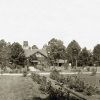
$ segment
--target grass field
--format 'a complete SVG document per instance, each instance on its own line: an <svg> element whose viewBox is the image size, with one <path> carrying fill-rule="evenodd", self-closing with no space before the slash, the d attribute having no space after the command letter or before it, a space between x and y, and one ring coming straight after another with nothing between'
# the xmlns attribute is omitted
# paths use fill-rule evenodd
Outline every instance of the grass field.
<svg viewBox="0 0 100 100"><path fill-rule="evenodd" d="M35 98L40 97L46 96L42 94L41 94L39 90L38 89L38 85L31 80L32 79L28 77L26 78L27 77L15 76L0 76L0 100L39 100Z"/></svg>

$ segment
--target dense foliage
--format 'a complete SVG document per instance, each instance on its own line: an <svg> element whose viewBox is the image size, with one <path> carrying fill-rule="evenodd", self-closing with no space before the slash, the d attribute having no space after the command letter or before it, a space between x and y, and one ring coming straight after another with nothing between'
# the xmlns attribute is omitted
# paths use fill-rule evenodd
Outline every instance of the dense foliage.
<svg viewBox="0 0 100 100"><path fill-rule="evenodd" d="M81 77L75 76L77 75L64 77L63 75L60 75L58 71L55 70L51 72L53 73L50 74L50 78L57 81L58 82L64 84L71 89L72 89L78 92L81 92L86 95L92 95L96 94L98 90L97 91L97 87L91 86L92 85L85 83L87 82L83 82L85 81L79 78Z"/></svg>
<svg viewBox="0 0 100 100"><path fill-rule="evenodd" d="M60 40L58 40L54 38L52 39L48 42L48 44L47 51L49 59L51 62L51 64L55 64L53 63L58 59L65 59L66 55L66 53L65 46L64 46L62 41Z"/></svg>
<svg viewBox="0 0 100 100"><path fill-rule="evenodd" d="M98 44L94 47L93 52L94 63L98 66L100 66L100 44Z"/></svg>
<svg viewBox="0 0 100 100"><path fill-rule="evenodd" d="M37 60L36 54L35 56L34 54L32 55L28 58L30 66L31 65L35 65L33 66L37 65L37 62L32 62L35 60Z"/></svg>
<svg viewBox="0 0 100 100"><path fill-rule="evenodd" d="M66 94L64 90L63 92L63 88L57 85L56 89L55 86L52 86L52 81L48 80L47 79L45 76L41 76L35 73L33 73L32 72L31 77L35 83L36 81L38 85L39 83L40 87L39 89L42 90L40 91L48 95L46 99L44 100L70 100L68 99L75 100L80 100L78 99L74 96L68 96L67 92Z"/></svg>
<svg viewBox="0 0 100 100"><path fill-rule="evenodd" d="M24 51L22 47L19 43L13 43L11 46L11 51L10 55L11 55L10 61L16 65L20 65L24 66L26 58L25 57Z"/></svg>
<svg viewBox="0 0 100 100"><path fill-rule="evenodd" d="M78 43L78 41L77 43L75 40L71 41L71 44L70 42L66 50L67 52L67 56L68 62L72 64L72 66L76 66L76 61L78 58L79 52L80 54L81 49L80 45Z"/></svg>
<svg viewBox="0 0 100 100"><path fill-rule="evenodd" d="M47 51L48 57L48 65L54 65L58 62L56 61L63 60L67 60L68 63L66 64L71 63L71 64L74 69L74 66L83 66L81 67L88 66L100 66L100 44L98 44L94 47L93 51L88 50L86 47L82 49L81 48L78 42L74 40L70 42L68 46L66 48L64 45L62 41L54 38L53 38L47 43L49 44L45 44L42 49ZM23 66L27 63L24 62L27 62L26 59L23 48L22 47L19 43L14 42L12 45L11 43L4 41L6 40L0 40L0 68L4 70L6 66L12 68L16 68L17 64L19 66ZM36 65L36 63L34 64L33 60L37 60L37 59L35 55L31 55L29 58L29 63L32 65ZM38 48L35 44L34 46L33 44L32 49L38 49Z"/></svg>
<svg viewBox="0 0 100 100"><path fill-rule="evenodd" d="M91 52L88 50L87 50L86 46L85 48L83 48L79 54L78 59L78 65L81 66L93 66L93 60Z"/></svg>
<svg viewBox="0 0 100 100"><path fill-rule="evenodd" d="M10 51L11 53L10 47L11 47L10 43L5 42L5 40L0 40L0 65L1 69L3 69L8 65L10 56Z"/></svg>
<svg viewBox="0 0 100 100"><path fill-rule="evenodd" d="M38 49L37 45L33 45L32 48L33 49Z"/></svg>

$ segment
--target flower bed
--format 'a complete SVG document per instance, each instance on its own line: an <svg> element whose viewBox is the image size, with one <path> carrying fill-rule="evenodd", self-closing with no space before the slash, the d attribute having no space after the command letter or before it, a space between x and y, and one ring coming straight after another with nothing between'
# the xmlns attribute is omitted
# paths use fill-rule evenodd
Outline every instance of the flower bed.
<svg viewBox="0 0 100 100"><path fill-rule="evenodd" d="M70 76L64 77L62 74L61 76L57 70L55 70L51 72L53 73L50 74L50 78L57 81L58 82L64 84L71 89L72 89L78 92L81 92L86 95L94 95L98 93L97 87L95 87L85 83L85 82L75 75L74 76Z"/></svg>

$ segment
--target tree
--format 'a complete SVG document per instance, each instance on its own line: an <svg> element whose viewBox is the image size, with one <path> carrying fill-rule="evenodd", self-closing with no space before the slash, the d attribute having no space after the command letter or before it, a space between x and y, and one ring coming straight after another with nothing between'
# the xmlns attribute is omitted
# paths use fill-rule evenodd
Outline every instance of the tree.
<svg viewBox="0 0 100 100"><path fill-rule="evenodd" d="M52 39L48 42L47 51L49 59L53 65L54 63L57 59L65 59L66 51L65 46L64 46L62 41L60 40L58 40L54 38Z"/></svg>
<svg viewBox="0 0 100 100"><path fill-rule="evenodd" d="M32 49L38 49L38 48L35 44L34 46L33 44Z"/></svg>
<svg viewBox="0 0 100 100"><path fill-rule="evenodd" d="M10 56L10 52L11 48L10 50L10 44L6 42L4 42L6 41L2 39L1 41L0 39L0 61L1 67L2 69L6 67L8 65Z"/></svg>
<svg viewBox="0 0 100 100"><path fill-rule="evenodd" d="M77 43L75 40L71 41L71 44L70 42L66 50L67 54L67 56L68 62L72 64L72 66L75 66L77 63L77 59L80 52L81 48L78 43L78 41Z"/></svg>
<svg viewBox="0 0 100 100"><path fill-rule="evenodd" d="M78 60L78 65L81 66L92 66L93 65L92 61L93 63L92 59L92 55L90 51L86 49L88 48L85 48L87 47L83 48L79 55Z"/></svg>
<svg viewBox="0 0 100 100"><path fill-rule="evenodd" d="M44 44L42 50L47 50L48 45L46 44Z"/></svg>
<svg viewBox="0 0 100 100"><path fill-rule="evenodd" d="M35 60L37 60L37 58L35 54L31 55L28 59L29 59L29 64L32 65L37 65L37 62L32 62Z"/></svg>
<svg viewBox="0 0 100 100"><path fill-rule="evenodd" d="M24 66L26 58L24 52L23 48L22 47L19 43L15 42L11 45L11 59L10 57L11 62L15 64L16 65L20 65Z"/></svg>
<svg viewBox="0 0 100 100"><path fill-rule="evenodd" d="M100 66L100 44L98 44L94 47L93 51L93 55L94 63L99 66Z"/></svg>

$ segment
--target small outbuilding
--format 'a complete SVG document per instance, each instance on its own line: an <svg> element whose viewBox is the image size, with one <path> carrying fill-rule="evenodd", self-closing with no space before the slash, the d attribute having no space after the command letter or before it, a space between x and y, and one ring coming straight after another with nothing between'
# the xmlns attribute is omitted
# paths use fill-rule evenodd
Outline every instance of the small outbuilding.
<svg viewBox="0 0 100 100"><path fill-rule="evenodd" d="M63 66L66 62L67 64L67 60L60 59L58 60L54 63L58 66Z"/></svg>

